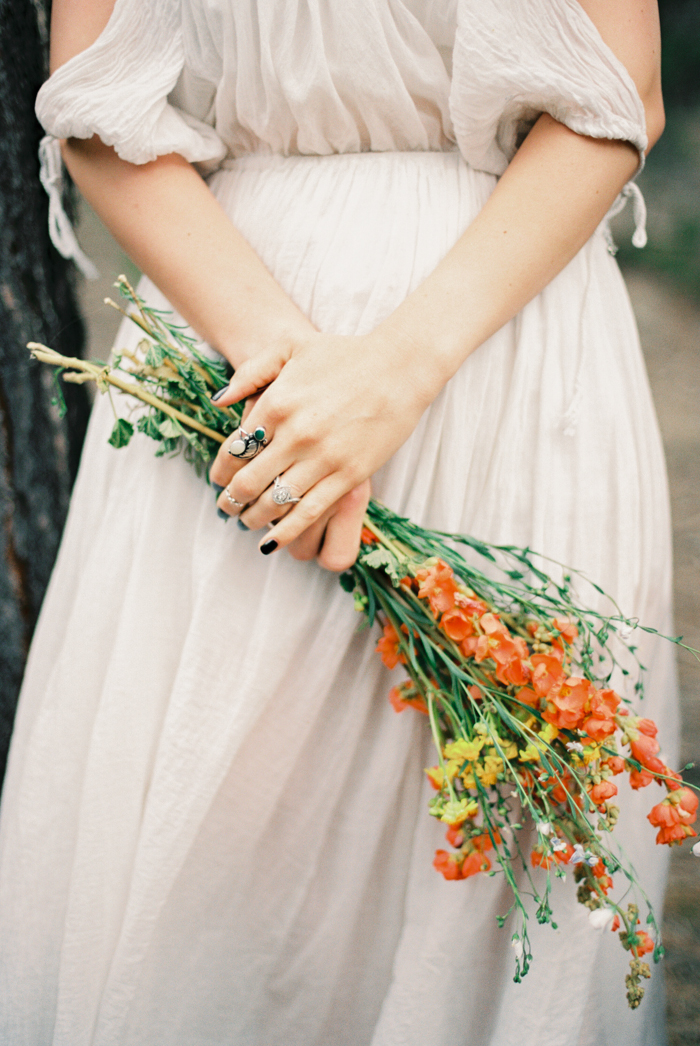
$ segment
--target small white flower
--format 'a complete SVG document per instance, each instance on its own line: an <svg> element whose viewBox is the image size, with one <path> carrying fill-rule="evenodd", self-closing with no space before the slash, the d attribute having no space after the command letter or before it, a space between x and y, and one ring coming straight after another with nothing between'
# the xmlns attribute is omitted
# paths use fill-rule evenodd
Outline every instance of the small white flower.
<svg viewBox="0 0 700 1046"><path fill-rule="evenodd" d="M605 930L612 922L614 918L614 913L612 909L606 907L603 907L592 910L589 914L589 921L595 930Z"/></svg>
<svg viewBox="0 0 700 1046"><path fill-rule="evenodd" d="M586 862L592 869L598 864L601 859L598 856L587 851L585 856Z"/></svg>
<svg viewBox="0 0 700 1046"><path fill-rule="evenodd" d="M550 836L552 833L552 825L548 822L539 822L536 826L538 833L543 836Z"/></svg>
<svg viewBox="0 0 700 1046"><path fill-rule="evenodd" d="M568 862L571 865L576 865L582 863L587 859L582 845L578 843L574 845L574 852Z"/></svg>
<svg viewBox="0 0 700 1046"><path fill-rule="evenodd" d="M634 628L627 625L619 624L617 630L619 635L621 639L625 642L627 642L631 636L633 629Z"/></svg>
<svg viewBox="0 0 700 1046"><path fill-rule="evenodd" d="M695 857L699 857L700 859L700 841L696 843L692 847L691 851Z"/></svg>
<svg viewBox="0 0 700 1046"><path fill-rule="evenodd" d="M551 846L553 851L558 852L566 850L567 844L565 840L558 838L552 839Z"/></svg>
<svg viewBox="0 0 700 1046"><path fill-rule="evenodd" d="M511 941L511 945L515 953L516 959L520 961L523 957L524 951L522 942L516 934Z"/></svg>
<svg viewBox="0 0 700 1046"><path fill-rule="evenodd" d="M566 743L565 748L570 752L584 753L584 746L579 742L574 741Z"/></svg>

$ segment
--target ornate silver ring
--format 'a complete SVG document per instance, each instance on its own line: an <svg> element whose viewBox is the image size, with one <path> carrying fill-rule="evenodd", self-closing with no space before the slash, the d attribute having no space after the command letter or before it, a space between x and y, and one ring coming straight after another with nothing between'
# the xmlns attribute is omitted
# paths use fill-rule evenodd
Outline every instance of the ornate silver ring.
<svg viewBox="0 0 700 1046"><path fill-rule="evenodd" d="M277 476L274 481L272 496L274 503L278 505L283 505L294 504L300 502L301 498L293 495L291 488L283 483L281 477Z"/></svg>
<svg viewBox="0 0 700 1046"><path fill-rule="evenodd" d="M241 427L238 431L238 436L230 445L228 449L228 453L235 457L242 459L248 459L253 457L267 444L266 431L264 427L259 427L255 429L253 433L248 433Z"/></svg>

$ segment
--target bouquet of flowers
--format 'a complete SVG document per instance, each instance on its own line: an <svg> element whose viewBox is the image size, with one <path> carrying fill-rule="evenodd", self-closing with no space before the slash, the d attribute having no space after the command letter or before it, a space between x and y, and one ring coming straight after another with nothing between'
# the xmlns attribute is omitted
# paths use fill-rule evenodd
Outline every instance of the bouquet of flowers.
<svg viewBox="0 0 700 1046"><path fill-rule="evenodd" d="M634 629L655 632L625 617L609 597L607 614L586 607L575 594L583 575L557 565L557 580L543 570L544 558L525 548L491 545L468 536L424 529L373 499L367 511L358 559L339 579L370 627L377 622L383 631L376 647L388 669L402 665L407 678L391 689L389 698L397 713L409 708L428 718L437 753L437 764L425 771L434 791L429 813L445 825L448 848L435 852L434 868L450 881L501 871L512 890L512 902L498 924L512 917L516 982L528 972L532 957L527 928L529 906L538 921L556 926L550 904L552 876L564 878L570 869L593 926L615 930L631 958L626 994L631 1008L639 1006L650 971L643 957L651 953L655 962L664 954L654 913L622 851L613 852L611 836L618 816L615 777L626 772L634 790L656 783L666 792L648 814L659 844L673 845L693 836L699 797L659 756L656 724L635 714L609 684L615 671L622 678L638 671L635 690L642 693L641 666L630 638ZM182 453L203 476L225 438L240 426L243 404L221 409L210 396L226 382L226 365L198 351L197 343L163 313L146 306L123 276L117 283L132 309L124 311L147 335L136 354L124 352L109 365L67 358L42 345L29 344L35 358L55 366L66 382L95 381L101 393L116 389L135 399L134 421L117 415L109 443L125 447L137 430L159 443L157 455ZM626 896L616 901L611 895L616 874L627 880ZM522 846L527 820L535 827L534 845ZM640 928L639 899L646 905L646 929Z"/></svg>

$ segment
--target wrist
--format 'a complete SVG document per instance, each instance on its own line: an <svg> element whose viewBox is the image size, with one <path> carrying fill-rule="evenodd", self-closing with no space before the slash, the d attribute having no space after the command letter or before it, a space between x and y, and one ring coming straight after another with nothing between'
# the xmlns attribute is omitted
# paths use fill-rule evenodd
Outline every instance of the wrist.
<svg viewBox="0 0 700 1046"><path fill-rule="evenodd" d="M236 330L225 332L214 346L228 361L235 370L249 359L266 350L277 350L281 356L288 357L304 341L317 332L313 326L300 312L299 315L288 318L268 316L263 319L257 317L255 323L242 325L238 324Z"/></svg>

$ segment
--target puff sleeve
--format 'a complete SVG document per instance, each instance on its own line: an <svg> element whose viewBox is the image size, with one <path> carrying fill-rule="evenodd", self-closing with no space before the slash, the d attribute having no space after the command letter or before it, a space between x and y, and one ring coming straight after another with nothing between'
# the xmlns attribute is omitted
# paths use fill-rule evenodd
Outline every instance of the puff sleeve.
<svg viewBox="0 0 700 1046"><path fill-rule="evenodd" d="M141 165L167 153L179 153L189 161L212 167L225 156L226 148L212 126L174 106L168 99L183 70L184 54L180 0L116 0L109 22L96 41L59 68L42 87L37 97L36 110L39 121L50 135L56 138L86 138L96 134L123 159Z"/></svg>
<svg viewBox="0 0 700 1046"><path fill-rule="evenodd" d="M602 40L597 30L577 0L458 0L457 29L453 55L453 76L450 105L458 146L470 166L498 175L502 174L524 136L543 111L578 133L589 137L626 140L639 150L641 162L647 145L644 108L635 86L624 66Z"/></svg>

